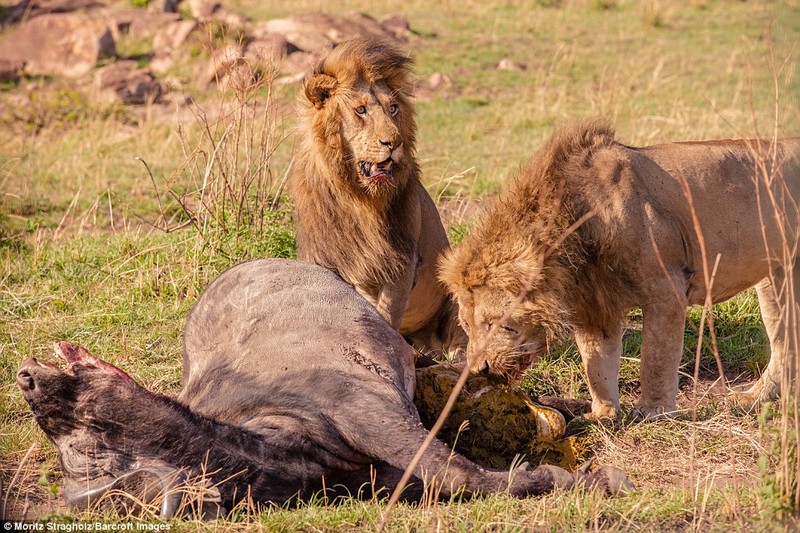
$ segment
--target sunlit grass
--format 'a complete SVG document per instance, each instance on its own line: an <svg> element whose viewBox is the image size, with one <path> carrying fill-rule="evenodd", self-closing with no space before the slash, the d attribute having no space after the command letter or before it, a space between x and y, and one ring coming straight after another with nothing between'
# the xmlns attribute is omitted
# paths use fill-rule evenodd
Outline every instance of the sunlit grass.
<svg viewBox="0 0 800 533"><path fill-rule="evenodd" d="M290 206L280 202L262 218L263 227L203 233L191 225L168 234L153 228L179 226L198 214L196 202L175 203L198 192L197 180L204 168L197 152L209 155L222 130L202 131L219 117L225 95L199 91L188 119L177 125L131 111L98 107L68 84L37 95L19 116L0 108L0 464L5 494L30 495L33 508L49 499L59 480L55 451L32 420L13 378L16 368L27 356L50 358L53 340L73 340L122 368L152 390L175 395L180 385L180 335L185 317L200 292L223 268L252 257L295 256ZM454 210L450 238L457 242L471 227L464 201L489 196L556 128L570 119L599 114L612 117L623 143L646 144L674 140L772 135L774 78L778 80L780 134L798 134L800 84L796 71L800 8L793 2L632 2L562 1L548 7L524 1L465 2L409 0L401 6L418 36L410 44L421 82L437 71L450 77L454 85L417 102L420 159L426 184L442 207ZM397 507L388 530L582 531L587 529L708 530L798 528L797 518L775 515L776 493L763 490L758 461L771 468L780 463L780 415L762 420L734 411L711 385L718 369L705 335L696 408L692 379L700 310L688 313L679 403L687 410L675 421L639 425L624 419L622 427L584 426L581 454L624 467L641 491L618 500L568 492L522 501L499 496L466 503ZM334 507L317 502L295 509L241 510L222 522L172 521L173 530L373 530L380 523L383 503L350 501ZM723 366L732 377L752 378L766 362L769 350L752 291L715 307L716 332ZM522 385L534 394L589 398L577 350L569 343L537 363ZM329 3L318 0L262 2L243 0L228 4L260 19L302 11L365 11L379 18L399 7L358 0ZM623 407L629 408L638 394L641 316L631 314L621 374ZM273 92L271 104L284 121L275 125L278 139L289 135L294 86ZM271 153L272 185L277 185L289 162L290 138ZM523 72L498 71L493 66L504 57L527 65ZM126 42L130 54L146 53L146 42ZM88 513L76 517L88 521L120 518ZM232 178L244 167L232 165L226 174ZM0 90L2 102L14 87Z"/></svg>

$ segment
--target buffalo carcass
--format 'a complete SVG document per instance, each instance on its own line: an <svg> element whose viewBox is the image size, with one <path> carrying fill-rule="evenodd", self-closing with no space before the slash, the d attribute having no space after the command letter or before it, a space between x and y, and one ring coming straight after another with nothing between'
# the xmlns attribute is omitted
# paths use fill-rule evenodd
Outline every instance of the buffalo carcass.
<svg viewBox="0 0 800 533"><path fill-rule="evenodd" d="M161 515L168 518L180 508L184 486L201 475L223 508L231 509L241 499L282 504L323 493L327 497L343 494L371 497L378 491L392 490L427 436L413 404L414 352L366 300L333 273L311 264L271 259L250 261L227 270L207 288L191 312L184 333L183 390L176 400L147 391L121 370L90 355L85 349L67 342L58 343L55 350L69 363L66 370L31 358L21 365L16 378L40 426L58 447L68 504L90 506L110 489L145 490L147 499L162 491ZM423 454L405 496L410 499L421 497L424 481L435 481L442 498L461 490L465 496L506 491L516 496L537 495L581 481L598 483L612 493L628 486L621 471L607 466L590 474L576 474L548 465L508 472L484 468L455 453L437 440Z"/></svg>

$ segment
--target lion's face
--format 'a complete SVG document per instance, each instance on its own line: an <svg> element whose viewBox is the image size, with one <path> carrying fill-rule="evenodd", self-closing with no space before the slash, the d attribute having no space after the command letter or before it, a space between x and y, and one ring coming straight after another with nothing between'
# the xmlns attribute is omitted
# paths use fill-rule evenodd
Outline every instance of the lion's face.
<svg viewBox="0 0 800 533"><path fill-rule="evenodd" d="M313 130L314 149L318 157L330 169L330 173L374 197L392 197L394 193L408 182L410 175L416 172L414 153L416 130L413 108L411 101L412 85L409 78L411 60L392 47L377 41L357 39L341 45L332 51L305 81L300 113L305 121L304 127Z"/></svg>
<svg viewBox="0 0 800 533"><path fill-rule="evenodd" d="M468 237L444 256L440 263L439 277L458 302L460 323L469 337L467 360L472 372L489 372L505 376L513 380L517 379L551 347L559 344L569 336L573 328L571 306L566 303L565 286L570 271L557 265L558 253L553 253L543 265L543 254L529 246L504 241L509 225L499 225L495 219L485 219L487 223L474 229ZM498 237L487 236L486 224L492 224Z"/></svg>
<svg viewBox="0 0 800 533"><path fill-rule="evenodd" d="M362 82L339 105L337 111L341 120L341 133L345 150L350 153L349 162L350 174L355 176L362 187L371 194L379 194L387 187L396 187L395 171L402 165L403 155L403 139L399 127L401 104L385 84L381 83L370 86Z"/></svg>
<svg viewBox="0 0 800 533"><path fill-rule="evenodd" d="M474 289L457 297L459 308L459 319L469 338L469 344L467 350L467 361L472 372L489 372L505 376L513 380L517 378L547 350L547 336L544 328L532 322L526 304L519 301L518 295L502 289L483 286Z"/></svg>

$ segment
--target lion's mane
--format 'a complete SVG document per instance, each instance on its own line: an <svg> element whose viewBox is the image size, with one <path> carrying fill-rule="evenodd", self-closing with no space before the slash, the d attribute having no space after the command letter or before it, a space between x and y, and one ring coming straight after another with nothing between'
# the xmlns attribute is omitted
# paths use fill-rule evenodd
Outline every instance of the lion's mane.
<svg viewBox="0 0 800 533"><path fill-rule="evenodd" d="M408 221L408 196L414 193L413 183L419 180L419 168L415 157L416 127L411 99L413 88L410 78L412 59L380 40L360 39L342 44L331 52L308 77L304 93L298 96L297 144L295 148L293 177L290 187L298 214L298 241L315 242L313 262L340 273L346 279L373 280L380 284L394 279L403 269L408 268L408 244L414 240L412 229L406 224L390 227L398 221ZM368 195L358 183L351 164L352 156L342 141L340 111L347 103L351 91L362 82L369 84L383 82L395 93L400 110L399 130L403 139L403 159L396 167L394 174L396 182L385 194ZM315 92L328 96L324 105L316 102ZM335 220L339 226L336 231L331 231L330 223Z"/></svg>
<svg viewBox="0 0 800 533"><path fill-rule="evenodd" d="M441 264L440 277L453 292L468 292L483 286L503 289L517 294L528 291L535 291L535 299L524 299L521 305L531 321L545 327L549 344L563 341L577 319L586 324L605 324L606 317L617 316L631 298L625 282L613 269L618 260L615 243L618 238L595 223L602 214L594 197L592 169L598 168L593 156L596 151L616 145L613 129L606 120L594 119L563 127L519 171L515 178L488 207L467 239L447 253ZM570 231L571 226L588 214L589 219Z"/></svg>

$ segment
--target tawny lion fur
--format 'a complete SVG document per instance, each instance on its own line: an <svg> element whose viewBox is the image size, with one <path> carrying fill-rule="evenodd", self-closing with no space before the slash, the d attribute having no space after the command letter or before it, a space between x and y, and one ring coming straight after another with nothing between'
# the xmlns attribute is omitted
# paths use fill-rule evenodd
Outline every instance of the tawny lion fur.
<svg viewBox="0 0 800 533"><path fill-rule="evenodd" d="M636 149L616 142L612 128L605 121L589 120L557 132L521 170L486 211L475 229L442 260L440 276L458 301L461 322L470 339L467 358L473 371L489 370L516 376L549 348L573 335L586 369L595 417L616 416L619 406L618 376L622 351L623 320L629 308L642 307L641 396L637 403L638 416L655 416L675 411L686 306L704 303L708 294L717 303L755 285L772 350L770 362L757 382L738 398L745 406L776 397L795 379L798 335L798 295L800 291L800 264L797 260L800 189L800 139L672 143ZM712 283L708 284L717 256L719 261Z"/></svg>
<svg viewBox="0 0 800 533"><path fill-rule="evenodd" d="M416 131L410 75L413 60L389 44L376 40L361 38L343 44L332 51L305 80L303 93L298 98L299 123L290 187L297 213L297 250L299 259L316 263L337 273L372 303L387 320L417 347L434 351L454 349L463 346L467 338L458 325L454 304L436 277L437 260L449 245L437 209L420 181L420 172L415 153Z"/></svg>

